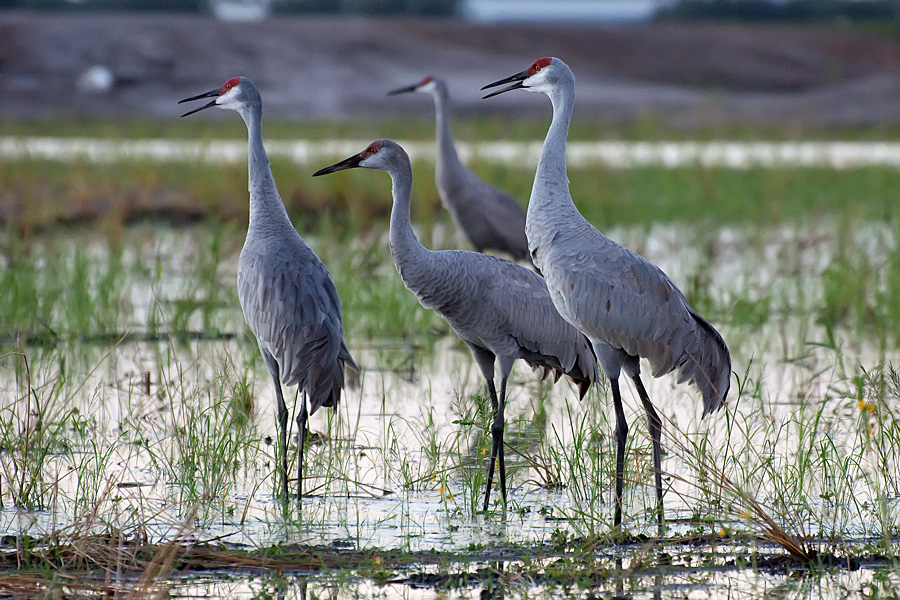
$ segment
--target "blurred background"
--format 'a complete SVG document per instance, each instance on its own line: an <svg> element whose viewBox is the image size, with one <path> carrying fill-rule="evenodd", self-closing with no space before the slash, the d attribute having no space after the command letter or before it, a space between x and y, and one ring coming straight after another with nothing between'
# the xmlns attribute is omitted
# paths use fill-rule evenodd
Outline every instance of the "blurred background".
<svg viewBox="0 0 900 600"><path fill-rule="evenodd" d="M626 128L649 121L681 132L724 125L766 126L795 132L824 127L892 126L900 120L900 1L892 0L569 0L561 1L471 0L0 0L0 89L3 120L89 116L175 118L179 113L175 100L211 88L237 73L251 78L262 91L267 115L294 120L376 119L412 115L431 118L429 102L396 101L384 92L434 73L448 79L454 110L461 114L545 114L545 101L530 95L505 95L483 103L478 90L482 85L521 70L541 55L557 55L569 64L578 78L577 118Z"/></svg>

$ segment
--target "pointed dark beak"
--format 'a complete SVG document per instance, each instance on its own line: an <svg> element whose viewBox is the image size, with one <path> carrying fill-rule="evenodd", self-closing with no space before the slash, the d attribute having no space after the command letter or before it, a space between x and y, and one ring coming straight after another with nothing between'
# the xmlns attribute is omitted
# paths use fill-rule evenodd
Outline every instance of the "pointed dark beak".
<svg viewBox="0 0 900 600"><path fill-rule="evenodd" d="M209 98L217 98L220 94L220 90L216 89L211 91L181 100L177 103L179 104L200 99ZM181 115L182 118L205 109L216 105L216 101L214 100L208 103Z"/></svg>
<svg viewBox="0 0 900 600"><path fill-rule="evenodd" d="M415 92L418 86L419 85L413 85L407 87L399 88L388 92L387 95L390 96L405 93Z"/></svg>
<svg viewBox="0 0 900 600"><path fill-rule="evenodd" d="M486 99L512 90L519 89L524 87L523 82L528 76L526 71L521 72L509 77L489 84L480 89L483 90L512 82L512 85L497 91L485 95L482 99Z"/></svg>
<svg viewBox="0 0 900 600"><path fill-rule="evenodd" d="M362 158L360 154L356 154L333 165L320 169L313 174L314 177L331 173L352 168L359 167Z"/></svg>

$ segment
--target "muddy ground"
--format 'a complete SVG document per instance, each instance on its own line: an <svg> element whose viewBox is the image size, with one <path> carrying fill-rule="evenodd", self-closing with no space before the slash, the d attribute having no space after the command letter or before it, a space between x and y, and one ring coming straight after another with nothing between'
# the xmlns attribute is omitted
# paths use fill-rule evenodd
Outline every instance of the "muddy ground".
<svg viewBox="0 0 900 600"><path fill-rule="evenodd" d="M457 112L520 111L548 117L546 98L524 93L509 94L487 101L480 100L480 86L524 69L539 56L556 55L568 62L578 77L578 107L575 116L624 124L651 117L677 129L720 124L761 124L787 127L876 126L900 123L900 38L859 28L835 25L805 27L679 23L636 26L567 25L480 25L444 20L313 17L284 17L256 23L219 22L210 17L187 15L89 15L0 12L0 106L4 119L85 115L90 116L171 118L180 113L176 100L207 90L238 74L251 77L262 91L267 115L304 119L335 119L431 114L431 104L387 98L384 92L435 73L448 79ZM78 84L79 77L94 64L111 69L113 88L104 92L84 90Z"/></svg>

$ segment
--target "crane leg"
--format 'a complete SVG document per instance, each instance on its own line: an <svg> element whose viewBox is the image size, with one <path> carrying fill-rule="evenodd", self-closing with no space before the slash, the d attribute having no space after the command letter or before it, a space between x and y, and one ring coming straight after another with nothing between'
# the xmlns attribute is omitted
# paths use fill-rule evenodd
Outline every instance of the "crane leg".
<svg viewBox="0 0 900 600"><path fill-rule="evenodd" d="M505 464L503 452L503 432L506 377L501 382L501 395L499 400L492 380L488 379L488 387L494 412L494 418L491 425L492 441L491 455L488 468L487 483L483 510L488 511L490 495L495 467L495 463L499 462L501 494L505 505L506 499L505 474Z"/></svg>
<svg viewBox="0 0 900 600"><path fill-rule="evenodd" d="M615 490L614 526L617 530L621 526L622 514L622 503L624 472L624 462L628 429L628 425L625 416L617 378L610 378L609 382L612 391L614 408L616 419L615 437L617 442L616 459Z"/></svg>
<svg viewBox="0 0 900 600"><path fill-rule="evenodd" d="M276 396L276 421L278 429L278 433L281 468L281 476L282 500L286 502L288 497L287 454L287 435L288 411L284 400L280 377L279 365L272 355L260 346L261 354L273 379Z"/></svg>
<svg viewBox="0 0 900 600"><path fill-rule="evenodd" d="M275 386L277 405L277 412L276 416L279 432L279 446L281 465L282 489L282 497L285 502L288 498L287 451L287 434L288 412L284 399L279 376L276 371L273 376Z"/></svg>
<svg viewBox="0 0 900 600"><path fill-rule="evenodd" d="M307 427L308 414L307 405L307 394L303 392L301 398L301 407L296 419L298 430L299 441L298 446L298 467L297 490L297 501L299 506L301 504L302 492L302 485L303 467L305 452L305 446L308 428Z"/></svg>
<svg viewBox="0 0 900 600"><path fill-rule="evenodd" d="M648 426L651 436L657 503L658 535L662 538L664 525L661 456L661 441L662 423L650 400L641 380L640 375L636 374L633 379L648 418Z"/></svg>
<svg viewBox="0 0 900 600"><path fill-rule="evenodd" d="M499 407L495 415L494 422L492 425L492 433L499 431L498 457L499 465L499 473L501 488L502 501L505 509L507 501L504 440L503 440L505 424L505 401L508 376L504 376L501 381L501 387L499 401Z"/></svg>

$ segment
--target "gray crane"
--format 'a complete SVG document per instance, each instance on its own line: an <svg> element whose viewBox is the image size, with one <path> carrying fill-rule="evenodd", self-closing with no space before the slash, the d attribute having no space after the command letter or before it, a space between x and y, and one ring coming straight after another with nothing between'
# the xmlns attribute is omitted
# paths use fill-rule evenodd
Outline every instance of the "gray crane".
<svg viewBox="0 0 900 600"><path fill-rule="evenodd" d="M262 139L262 106L259 92L249 79L236 77L230 79L220 88L183 100L179 103L213 97L210 102L182 115L186 116L214 106L238 112L247 126L249 137L249 179L250 213L248 233L240 255L237 273L238 296L245 319L256 338L265 363L273 378L276 395L283 498L288 498L287 453L287 411L281 384L299 387L301 406L296 418L299 434L297 495L299 504L302 493L303 463L308 416L323 406L336 410L344 383L344 369L358 370L344 341L340 300L329 272L316 254L307 245L292 225L276 187Z"/></svg>
<svg viewBox="0 0 900 600"><path fill-rule="evenodd" d="M483 252L488 249L507 253L517 260L530 261L525 233L526 214L521 205L509 195L485 182L465 166L459 158L451 136L447 85L441 78L427 77L418 84L390 91L388 95L415 92L430 94L434 101L436 116L436 150L435 181L443 204L450 213L454 221L476 251Z"/></svg>
<svg viewBox="0 0 900 600"><path fill-rule="evenodd" d="M567 65L557 58L540 58L524 71L481 88L486 89L509 83L509 87L487 94L485 98L519 88L548 95L553 109L552 121L540 155L527 213L526 231L532 258L545 277L555 306L563 317L589 337L601 366L609 379L615 411L617 440L614 525L620 527L625 446L628 429L617 380L622 369L632 379L647 415L652 442L659 530L662 535L663 519L660 440L662 424L641 381L639 358L647 358L655 378L677 369L679 383L692 381L703 395L703 416L722 408L730 385L731 361L728 349L720 334L691 308L684 296L663 271L644 258L604 236L579 214L570 194L566 170L566 141L575 98L575 77Z"/></svg>
<svg viewBox="0 0 900 600"><path fill-rule="evenodd" d="M560 317L553 305L546 284L541 276L518 264L494 256L461 250L432 251L421 244L413 231L410 221L412 170L407 153L397 144L389 140L380 140L372 143L360 153L316 172L316 176L356 167L385 170L392 179L393 205L390 224L390 248L394 263L406 287L416 295L423 307L433 310L442 316L471 351L487 383L494 413L491 429L492 445L483 510L488 509L495 462L499 463L499 475L502 499L506 503L506 480L503 441L504 417L507 382L516 359L521 358L535 369L555 372L557 380L564 373L577 384L581 399L599 376L595 357L587 339ZM499 399L494 384L495 359L499 365L501 377Z"/></svg>

